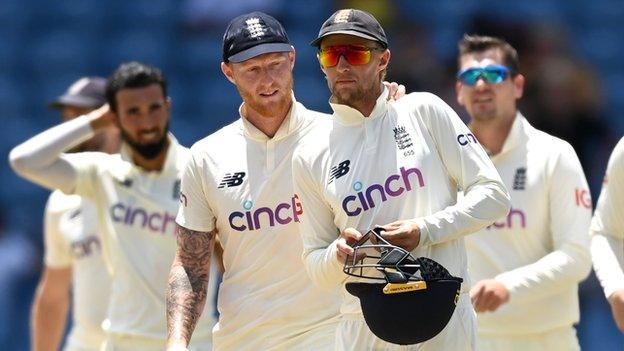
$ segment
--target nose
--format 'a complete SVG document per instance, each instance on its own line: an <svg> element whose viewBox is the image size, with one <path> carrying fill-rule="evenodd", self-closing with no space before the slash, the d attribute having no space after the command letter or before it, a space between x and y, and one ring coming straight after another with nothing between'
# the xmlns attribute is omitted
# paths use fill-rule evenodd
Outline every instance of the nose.
<svg viewBox="0 0 624 351"><path fill-rule="evenodd" d="M481 77L478 77L476 82L474 88L478 90L485 90L488 86L489 85L485 80L483 76L479 76Z"/></svg>
<svg viewBox="0 0 624 351"><path fill-rule="evenodd" d="M340 55L338 59L338 62L336 66L336 69L340 71L345 71L349 69L350 65L347 61L344 55Z"/></svg>

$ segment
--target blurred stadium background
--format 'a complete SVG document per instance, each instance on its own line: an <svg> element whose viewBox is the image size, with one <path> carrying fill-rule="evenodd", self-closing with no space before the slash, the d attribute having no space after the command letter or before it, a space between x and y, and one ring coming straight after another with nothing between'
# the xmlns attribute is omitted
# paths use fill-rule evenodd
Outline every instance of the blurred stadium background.
<svg viewBox="0 0 624 351"><path fill-rule="evenodd" d="M360 0L356 1L304 0L0 0L0 150L5 161L11 148L28 137L59 122L59 114L45 108L47 103L65 90L70 83L84 75L108 76L122 61L138 60L160 67L169 79L173 104L172 132L187 146L236 118L240 100L234 88L220 73L221 37L228 20L239 14L255 10L265 10L283 22L297 50L295 89L297 98L310 108L329 112L327 88L309 43L316 35L320 25L335 9L349 7L365 9L375 14L388 32L392 57L388 78L406 85L409 91L430 91L438 94L465 116L455 102L454 89L456 44L464 32L499 35L506 38L517 48L528 84L520 109L535 126L570 141L580 156L596 202L608 156L616 142L624 133L624 41L624 0L528 0L523 1L473 0ZM48 192L15 176L6 163L0 168L0 266L0 350L28 350L28 318L30 305L41 267L42 247L42 212ZM617 331L601 289L593 275L580 287L582 319L577 328L583 350L624 350L624 336Z"/></svg>

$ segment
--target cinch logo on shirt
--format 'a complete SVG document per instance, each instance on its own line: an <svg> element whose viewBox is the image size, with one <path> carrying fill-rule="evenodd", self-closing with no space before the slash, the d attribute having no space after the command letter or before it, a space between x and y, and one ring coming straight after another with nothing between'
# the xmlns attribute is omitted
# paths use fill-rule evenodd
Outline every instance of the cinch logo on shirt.
<svg viewBox="0 0 624 351"><path fill-rule="evenodd" d="M110 215L114 222L122 223L128 226L137 226L143 229L147 229L154 232L164 233L169 232L173 234L173 227L175 216L165 211L161 212L149 212L143 208L129 206L121 203L117 203L110 207ZM172 230L167 230L171 222Z"/></svg>
<svg viewBox="0 0 624 351"><path fill-rule="evenodd" d="M247 230L252 231L257 230L262 228L262 224L267 224L272 227L278 224L285 225L293 221L299 223L299 218L303 213L302 205L297 194L294 194L289 203L280 203L273 209L266 207L261 207L251 211L253 206L253 202L249 200L244 202L243 206L246 211L244 213L237 211L231 213L228 218L229 222L231 228L237 231L243 231Z"/></svg>
<svg viewBox="0 0 624 351"><path fill-rule="evenodd" d="M511 229L518 225L523 229L527 228L526 227L526 216L523 210L511 208L509 212L504 220L500 222L495 222L491 225L486 228L489 229Z"/></svg>
<svg viewBox="0 0 624 351"><path fill-rule="evenodd" d="M412 190L412 184L409 177L413 174L413 179L418 181L418 186L422 188L425 184L421 171L417 168L410 168L406 170L404 167L400 167L400 174L393 174L388 177L383 184L373 184L364 189L362 184L359 180L353 184L353 190L357 191L356 195L350 195L345 197L342 202L342 208L348 216L356 216L363 212L375 207L376 205L375 199L373 199L373 193L377 192L382 203L387 201L388 197L397 197L404 193Z"/></svg>
<svg viewBox="0 0 624 351"><path fill-rule="evenodd" d="M466 144L472 143L476 144L478 143L476 139L473 134L469 133L465 133L467 134L460 134L457 136L457 140L460 145L463 146L468 145Z"/></svg>
<svg viewBox="0 0 624 351"><path fill-rule="evenodd" d="M77 260L91 255L95 252L101 250L101 245L99 239L95 236L91 235L81 240L72 241L70 245L74 256Z"/></svg>

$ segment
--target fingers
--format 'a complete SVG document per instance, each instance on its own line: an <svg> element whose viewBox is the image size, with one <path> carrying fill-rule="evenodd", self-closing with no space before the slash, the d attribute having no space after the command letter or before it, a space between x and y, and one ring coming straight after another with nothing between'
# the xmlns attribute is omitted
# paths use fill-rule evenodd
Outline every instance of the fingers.
<svg viewBox="0 0 624 351"><path fill-rule="evenodd" d="M395 94L395 100L397 100L401 98L406 95L406 89L404 85L400 84L399 83L397 92Z"/></svg>
<svg viewBox="0 0 624 351"><path fill-rule="evenodd" d="M338 240L336 244L336 248L337 258L343 264L347 258L353 254L354 250L351 245L359 240L363 236L360 232L353 228L346 228L341 232L341 236Z"/></svg>
<svg viewBox="0 0 624 351"><path fill-rule="evenodd" d="M418 245L420 241L420 233L417 226L407 221L402 221L400 222L394 222L388 225L384 226L385 230L381 233L381 237L394 245L400 246L401 247L408 251L414 250Z"/></svg>
<svg viewBox="0 0 624 351"><path fill-rule="evenodd" d="M353 228L345 228L341 233L341 237L345 239L347 243L351 244L361 239L362 238L362 234L357 230Z"/></svg>
<svg viewBox="0 0 624 351"><path fill-rule="evenodd" d="M497 310L505 301L496 293L495 289L490 288L485 282L479 282L471 289L470 293L471 301L476 312L480 313L485 312L492 312Z"/></svg>

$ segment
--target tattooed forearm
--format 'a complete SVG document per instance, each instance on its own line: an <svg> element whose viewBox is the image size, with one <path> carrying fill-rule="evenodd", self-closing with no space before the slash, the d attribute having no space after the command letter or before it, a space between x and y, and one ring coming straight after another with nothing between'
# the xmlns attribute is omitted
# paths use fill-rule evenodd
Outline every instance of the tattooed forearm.
<svg viewBox="0 0 624 351"><path fill-rule="evenodd" d="M202 311L206 300L211 258L217 231L205 232L192 231L178 225L176 229L177 239L177 252L170 272L166 296L168 345L180 344L187 345Z"/></svg>

